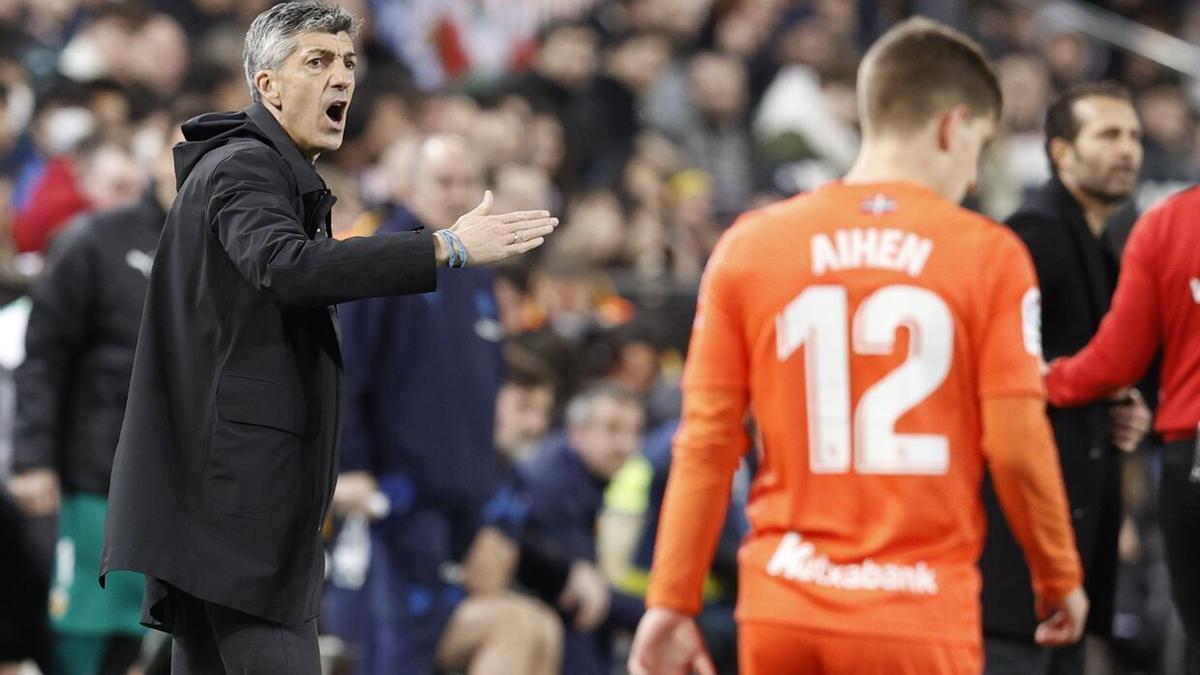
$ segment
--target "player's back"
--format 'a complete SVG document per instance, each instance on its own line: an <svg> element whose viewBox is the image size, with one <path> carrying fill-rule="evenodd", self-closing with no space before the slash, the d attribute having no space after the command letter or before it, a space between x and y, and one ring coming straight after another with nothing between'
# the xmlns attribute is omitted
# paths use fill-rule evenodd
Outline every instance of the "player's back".
<svg viewBox="0 0 1200 675"><path fill-rule="evenodd" d="M978 575L975 569L985 524L978 496L984 461L981 447L980 391L1012 387L1015 393L1040 390L1035 371L987 374L992 370L1007 368L1003 358L988 361L999 265L1030 265L1018 241L1005 229L912 183L834 184L747 215L727 236L715 257L725 284L724 295L744 332L748 352L751 401L765 453L751 493L749 512L753 533L743 547L741 620L778 621L841 631L928 639L978 641ZM1037 316L1036 295L1014 288L1012 305L1026 305L1024 315ZM1003 308L1006 321L1021 321L1022 307ZM1016 326L1017 351L1025 351Z"/></svg>

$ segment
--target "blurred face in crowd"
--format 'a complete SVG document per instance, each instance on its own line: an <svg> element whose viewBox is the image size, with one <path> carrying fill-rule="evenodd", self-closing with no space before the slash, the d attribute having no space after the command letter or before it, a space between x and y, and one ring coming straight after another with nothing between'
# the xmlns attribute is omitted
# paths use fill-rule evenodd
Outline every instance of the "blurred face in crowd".
<svg viewBox="0 0 1200 675"><path fill-rule="evenodd" d="M296 36L296 47L277 69L259 71L254 78L263 102L308 159L315 159L318 153L335 150L341 146L349 105L355 88L354 71L358 62L349 33L306 32Z"/></svg>
<svg viewBox="0 0 1200 675"><path fill-rule="evenodd" d="M556 250L574 259L588 260L601 266L617 262L624 250L627 227L620 203L614 194L608 191L601 191L582 196L569 206L566 228L561 232L554 245Z"/></svg>
<svg viewBox="0 0 1200 675"><path fill-rule="evenodd" d="M427 139L419 151L414 173L410 206L419 219L427 226L434 229L442 229L452 226L460 216L470 211L478 205L484 191L483 168L469 146L460 136L440 135Z"/></svg>
<svg viewBox="0 0 1200 675"><path fill-rule="evenodd" d="M96 211L107 211L136 202L146 188L148 177L146 170L140 165L127 149L112 144L99 147L85 158L81 180L81 188Z"/></svg>
<svg viewBox="0 0 1200 675"><path fill-rule="evenodd" d="M402 204L408 202L412 192L413 168L417 160L417 154L421 148L422 144L418 138L409 136L396 141L385 150L381 158L379 167L386 185L386 197L391 204Z"/></svg>
<svg viewBox="0 0 1200 675"><path fill-rule="evenodd" d="M123 92L105 89L94 93L88 101L88 108L92 113L96 122L106 136L119 137L128 128L130 117L130 101Z"/></svg>
<svg viewBox="0 0 1200 675"><path fill-rule="evenodd" d="M1145 120L1145 133L1147 137L1170 149L1187 143L1188 132L1191 125L1189 106L1181 90L1172 86L1160 86L1144 92L1139 99L1140 117Z"/></svg>
<svg viewBox="0 0 1200 675"><path fill-rule="evenodd" d="M562 126L558 119L549 115L534 115L529 124L526 140L526 145L529 161L545 170L549 174L553 175L561 166L566 154L565 140Z"/></svg>
<svg viewBox="0 0 1200 675"><path fill-rule="evenodd" d="M625 345L620 349L612 378L630 390L642 393L648 392L656 381L659 373L658 352L654 345L644 341L634 341Z"/></svg>
<svg viewBox="0 0 1200 675"><path fill-rule="evenodd" d="M997 63L996 70L1004 101L1003 115L1007 126L1019 131L1040 129L1043 119L1050 92L1050 76L1047 68L1041 60L1029 55L1016 54L1006 57Z"/></svg>
<svg viewBox="0 0 1200 675"><path fill-rule="evenodd" d="M631 400L600 394L592 401L586 418L569 426L568 433L571 444L592 474L603 479L611 479L640 448L644 415L640 405Z"/></svg>
<svg viewBox="0 0 1200 675"><path fill-rule="evenodd" d="M1044 55L1060 81L1071 83L1083 79L1090 64L1090 59L1086 42L1082 36L1071 33L1063 33L1053 38L1043 49Z"/></svg>
<svg viewBox="0 0 1200 675"><path fill-rule="evenodd" d="M632 37L609 52L607 59L607 69L609 74L637 93L645 92L654 84L668 64L670 55L670 47L664 38L653 34L647 34Z"/></svg>
<svg viewBox="0 0 1200 675"><path fill-rule="evenodd" d="M495 208L496 212L505 212L543 209L553 201L552 186L548 175L540 167L516 164L510 164L501 167L496 173Z"/></svg>
<svg viewBox="0 0 1200 675"><path fill-rule="evenodd" d="M542 75L556 82L568 90L577 91L587 85L596 69L598 38L594 32L586 28L574 26L569 26L555 30L549 34L539 50L535 65Z"/></svg>
<svg viewBox="0 0 1200 675"><path fill-rule="evenodd" d="M516 160L523 150L523 123L521 117L513 111L498 108L480 113L475 120L470 137L472 145L488 166L497 166Z"/></svg>
<svg viewBox="0 0 1200 675"><path fill-rule="evenodd" d="M554 401L553 388L548 384L527 385L510 382L502 386L497 395L497 411L495 431L495 443L504 454L515 461L528 456L545 435L549 427Z"/></svg>
<svg viewBox="0 0 1200 675"><path fill-rule="evenodd" d="M1061 138L1052 140L1051 149L1059 177L1069 187L1079 191L1103 203L1114 203L1126 199L1134 190L1142 161L1141 126L1133 106L1127 101L1117 98L1093 96L1083 98L1075 102L1072 111L1079 124L1079 132L1072 142Z"/></svg>
<svg viewBox="0 0 1200 675"><path fill-rule="evenodd" d="M691 90L693 102L701 112L716 122L729 122L735 120L740 116L746 99L746 76L745 69L741 62L729 57L710 53L696 56L691 65Z"/></svg>
<svg viewBox="0 0 1200 675"><path fill-rule="evenodd" d="M132 65L135 76L160 95L170 95L178 90L187 74L189 64L188 39L180 25L171 17L164 15L157 15L147 21L135 36L137 47L135 61Z"/></svg>

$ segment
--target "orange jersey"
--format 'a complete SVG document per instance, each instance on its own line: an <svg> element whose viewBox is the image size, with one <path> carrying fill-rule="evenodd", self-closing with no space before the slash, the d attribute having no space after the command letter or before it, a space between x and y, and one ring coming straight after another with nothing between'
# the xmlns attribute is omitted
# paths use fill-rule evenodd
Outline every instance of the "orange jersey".
<svg viewBox="0 0 1200 675"><path fill-rule="evenodd" d="M721 240L705 273L684 380L685 399L695 405L706 392L737 393L718 405L750 407L760 432L763 453L747 509L752 529L741 549L738 619L921 640L980 641L978 562L986 525L979 495L985 460L982 445L981 398L993 396L1044 396L1040 375L1040 306L1033 266L1022 243L1005 228L912 183L857 185L835 183L744 216ZM726 479L745 444L722 427L702 428L686 419L675 445L681 475L667 501L701 501L714 482ZM658 558L649 603L690 609L691 581L671 577L684 553L667 550ZM694 529L679 509L663 516L666 528ZM1059 509L1070 545L1065 506L1050 500L1050 509ZM724 410L712 417L727 419L736 411Z"/></svg>

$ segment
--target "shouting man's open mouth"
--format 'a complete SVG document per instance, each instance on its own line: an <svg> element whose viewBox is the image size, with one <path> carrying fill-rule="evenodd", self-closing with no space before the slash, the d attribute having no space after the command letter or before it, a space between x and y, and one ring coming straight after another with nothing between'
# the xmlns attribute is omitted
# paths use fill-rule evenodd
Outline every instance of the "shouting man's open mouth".
<svg viewBox="0 0 1200 675"><path fill-rule="evenodd" d="M325 111L326 116L332 121L334 125L340 128L344 125L346 113L348 106L348 101L344 100L339 100L333 102L328 105Z"/></svg>

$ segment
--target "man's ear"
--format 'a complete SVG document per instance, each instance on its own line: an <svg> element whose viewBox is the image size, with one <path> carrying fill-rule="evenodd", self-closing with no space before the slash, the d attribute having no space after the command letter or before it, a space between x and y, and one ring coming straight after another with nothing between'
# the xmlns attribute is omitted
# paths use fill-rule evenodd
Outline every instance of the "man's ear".
<svg viewBox="0 0 1200 675"><path fill-rule="evenodd" d="M254 80L256 88L260 94L260 99L277 109L281 108L281 98L280 83L273 70L261 70L256 73Z"/></svg>
<svg viewBox="0 0 1200 675"><path fill-rule="evenodd" d="M937 120L937 143L939 151L946 151L950 150L957 137L969 120L971 115L970 110L966 105L955 105L943 111Z"/></svg>
<svg viewBox="0 0 1200 675"><path fill-rule="evenodd" d="M1060 137L1056 137L1050 140L1049 147L1049 153L1052 160L1053 168L1061 167L1067 155L1071 150L1071 144L1065 139Z"/></svg>

